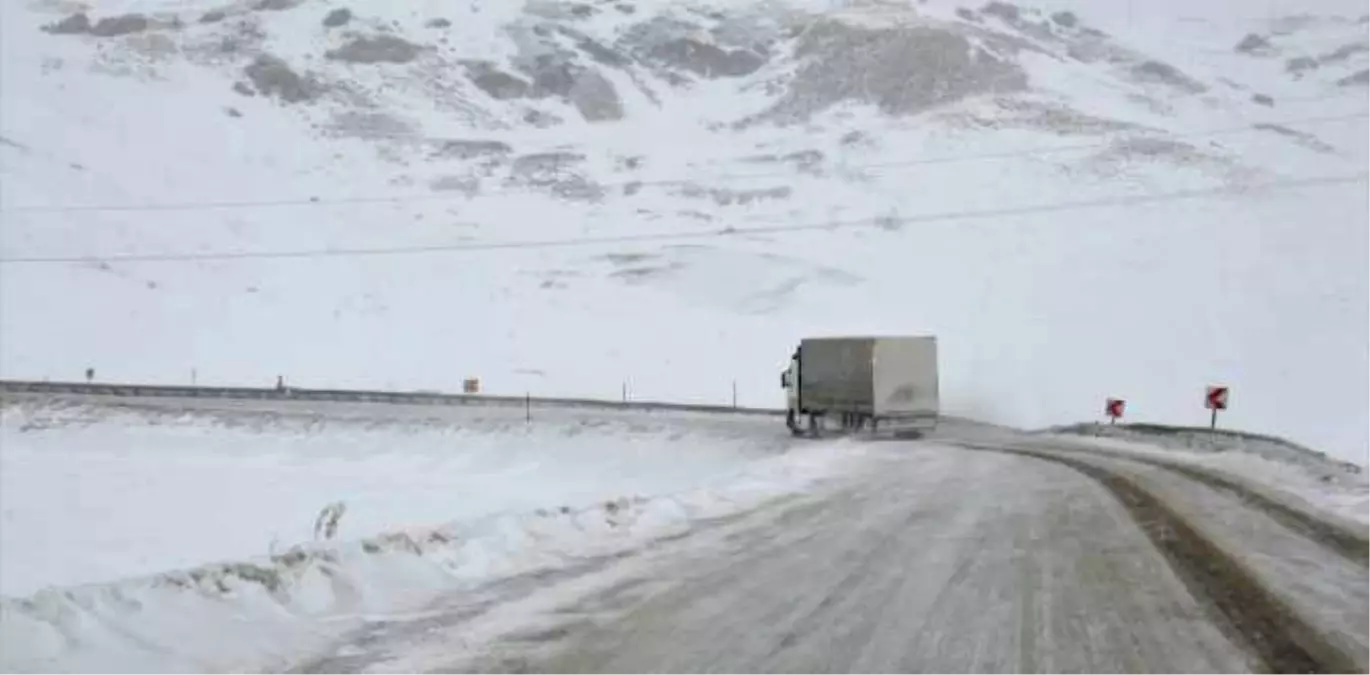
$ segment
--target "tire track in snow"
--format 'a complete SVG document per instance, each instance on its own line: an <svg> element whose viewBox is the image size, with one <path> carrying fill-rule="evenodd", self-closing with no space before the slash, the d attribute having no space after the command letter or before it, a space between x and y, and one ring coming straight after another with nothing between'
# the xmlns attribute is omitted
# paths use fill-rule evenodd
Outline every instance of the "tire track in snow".
<svg viewBox="0 0 1370 675"><path fill-rule="evenodd" d="M1206 468L1135 453L1105 451L1095 453L1119 457L1145 464L1175 473L1220 491L1231 493L1248 505L1260 510L1290 529L1323 546L1340 556L1365 567L1370 567L1370 533L1350 531L1307 511L1262 494L1243 483Z"/></svg>
<svg viewBox="0 0 1370 675"><path fill-rule="evenodd" d="M1361 671L1355 661L1335 648L1312 626L1266 588L1247 567L1203 535L1186 519L1153 494L1129 478L1087 461L1047 450L968 444L960 444L968 449L1024 456L1067 466L1096 481L1116 497L1159 551L1164 555L1179 578L1211 614L1214 621L1232 640L1260 658L1272 672L1332 673Z"/></svg>

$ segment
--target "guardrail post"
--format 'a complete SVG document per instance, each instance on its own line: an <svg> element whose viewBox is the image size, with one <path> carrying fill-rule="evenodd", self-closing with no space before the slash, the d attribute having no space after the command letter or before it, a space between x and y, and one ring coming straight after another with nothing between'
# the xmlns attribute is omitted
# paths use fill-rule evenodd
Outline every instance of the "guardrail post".
<svg viewBox="0 0 1370 675"><path fill-rule="evenodd" d="M525 397L525 419L526 423L531 423L531 396L530 392L526 392Z"/></svg>
<svg viewBox="0 0 1370 675"><path fill-rule="evenodd" d="M732 382L732 408L736 409L738 407L737 394L737 384L735 378Z"/></svg>

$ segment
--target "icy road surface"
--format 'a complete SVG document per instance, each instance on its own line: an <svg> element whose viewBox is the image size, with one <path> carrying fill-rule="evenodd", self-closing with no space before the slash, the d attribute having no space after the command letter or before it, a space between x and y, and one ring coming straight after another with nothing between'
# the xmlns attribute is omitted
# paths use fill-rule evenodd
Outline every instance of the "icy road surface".
<svg viewBox="0 0 1370 675"><path fill-rule="evenodd" d="M939 442L887 443L865 472L817 493L779 501L634 554L586 561L577 569L507 581L477 593L445 598L419 619L373 622L327 657L302 665L304 671L725 672L1123 672L1366 671L1367 585L1364 559L1289 530L1252 505L1171 472L1087 454L1036 449L1021 440L960 447L948 439ZM1310 593L1316 604L1288 599Z"/></svg>

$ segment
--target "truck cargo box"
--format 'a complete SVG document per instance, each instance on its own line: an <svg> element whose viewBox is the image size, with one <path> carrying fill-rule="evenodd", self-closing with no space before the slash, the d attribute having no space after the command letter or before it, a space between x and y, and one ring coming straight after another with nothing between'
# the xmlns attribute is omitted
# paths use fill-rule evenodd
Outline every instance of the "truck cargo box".
<svg viewBox="0 0 1370 675"><path fill-rule="evenodd" d="M936 338L927 337L844 337L803 339L800 345L798 383L800 405L803 409L828 413L851 413L885 419L937 417L939 407Z"/></svg>

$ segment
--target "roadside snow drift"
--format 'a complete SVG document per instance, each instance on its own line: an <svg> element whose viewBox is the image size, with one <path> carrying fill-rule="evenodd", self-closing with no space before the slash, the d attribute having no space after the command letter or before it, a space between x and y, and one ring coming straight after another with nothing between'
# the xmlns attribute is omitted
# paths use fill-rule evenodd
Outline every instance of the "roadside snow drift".
<svg viewBox="0 0 1370 675"><path fill-rule="evenodd" d="M714 420L644 414L590 416L543 409L527 424L523 411L495 407L457 410L363 406L273 411L231 407L198 411L167 406L135 408L6 404L0 429L0 495L5 521L0 531L0 594L27 595L44 586L96 582L276 552L312 538L315 518L327 504L342 501L347 506L338 526L339 537L352 540L391 530L545 509L578 508L623 498L657 496L728 481L758 461L784 454L790 441L779 420Z"/></svg>
<svg viewBox="0 0 1370 675"><path fill-rule="evenodd" d="M1334 460L1323 454L1274 438L1256 437L1232 433L1210 433L1205 430L1156 430L1125 427L1079 425L1055 430L1052 438L1058 441L1086 446L1094 450L1155 457L1170 461L1210 468L1276 495L1281 500L1295 503L1363 530L1370 522L1370 476L1362 464Z"/></svg>
<svg viewBox="0 0 1370 675"><path fill-rule="evenodd" d="M7 671L53 670L236 671L281 668L327 644L371 613L416 610L437 594L532 570L553 569L584 558L612 554L688 529L698 518L729 514L812 485L862 454L861 448L810 443L793 448L778 421L640 414L591 418L545 409L528 425L519 411L342 407L332 411L232 409L120 408L6 404L0 434L0 498L5 520L0 543L0 667ZM321 507L336 500L347 503L336 541L311 542L313 522Z"/></svg>

